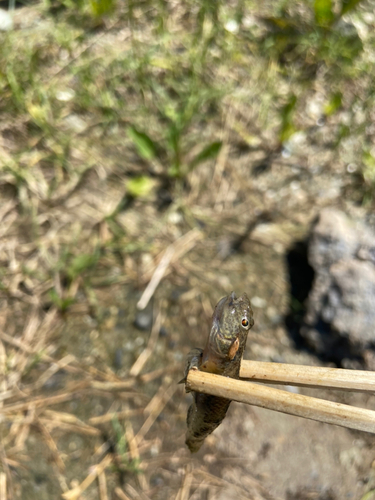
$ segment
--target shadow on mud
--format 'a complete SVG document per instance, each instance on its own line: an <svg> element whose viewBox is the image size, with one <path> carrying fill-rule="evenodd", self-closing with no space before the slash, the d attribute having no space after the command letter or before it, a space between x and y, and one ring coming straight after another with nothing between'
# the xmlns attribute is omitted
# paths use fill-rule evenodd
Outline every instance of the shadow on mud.
<svg viewBox="0 0 375 500"><path fill-rule="evenodd" d="M363 360L359 349L357 349L345 338L341 336L330 327L330 325L321 318L313 325L307 325L305 319L308 307L309 294L313 287L315 274L313 269L308 262L308 240L295 242L286 255L286 260L289 278L290 288L290 296L289 311L285 317L285 324L290 336L295 344L296 349L309 352L325 362L333 362L339 367L343 367L347 368L351 361L362 364Z"/></svg>

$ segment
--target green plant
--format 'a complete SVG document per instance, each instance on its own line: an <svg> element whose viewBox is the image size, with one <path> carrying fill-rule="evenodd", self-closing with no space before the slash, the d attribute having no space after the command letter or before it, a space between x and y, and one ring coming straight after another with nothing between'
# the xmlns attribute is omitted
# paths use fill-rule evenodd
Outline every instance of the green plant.
<svg viewBox="0 0 375 500"><path fill-rule="evenodd" d="M167 172L168 176L175 178L183 178L190 172L200 164L210 159L215 159L220 150L222 145L221 141L213 141L205 146L189 160L186 158L189 151L184 151L183 138L184 127L180 127L173 122L169 122L166 129L164 140L159 143L154 142L145 132L138 131L135 127L129 127L128 132L129 136L133 142L139 155L146 160L158 160L157 151L160 151L160 160L163 156L168 159L168 167Z"/></svg>
<svg viewBox="0 0 375 500"><path fill-rule="evenodd" d="M117 417L115 415L111 421L115 439L115 448L118 455L120 459L120 470L128 472L135 474L139 474L143 472L140 466L140 459L130 458L129 447L126 438L125 429L121 425Z"/></svg>
<svg viewBox="0 0 375 500"><path fill-rule="evenodd" d="M92 13L96 16L100 17L109 13L115 8L115 5L116 1L114 0L90 0L90 5Z"/></svg>

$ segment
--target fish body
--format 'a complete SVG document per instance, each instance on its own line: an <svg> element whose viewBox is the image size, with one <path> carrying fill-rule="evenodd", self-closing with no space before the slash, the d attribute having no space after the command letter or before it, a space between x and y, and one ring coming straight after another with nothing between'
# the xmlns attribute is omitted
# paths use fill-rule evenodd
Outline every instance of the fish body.
<svg viewBox="0 0 375 500"><path fill-rule="evenodd" d="M233 291L231 294L221 299L216 306L213 315L211 328L205 349L194 348L189 354L185 374L185 380L190 369L196 369L210 373L214 373L238 379L241 361L246 344L248 332L254 323L252 309L246 293L237 298ZM193 404L188 408L187 423L186 444L191 452L197 452L203 444L205 438L217 428L224 418L229 407L231 400L225 398L193 392Z"/></svg>

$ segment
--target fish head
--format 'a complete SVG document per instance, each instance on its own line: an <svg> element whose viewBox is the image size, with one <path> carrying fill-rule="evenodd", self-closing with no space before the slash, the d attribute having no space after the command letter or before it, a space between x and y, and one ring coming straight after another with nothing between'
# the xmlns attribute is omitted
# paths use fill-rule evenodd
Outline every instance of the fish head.
<svg viewBox="0 0 375 500"><path fill-rule="evenodd" d="M212 325L206 348L204 349L201 370L220 374L222 363L232 359L236 356L241 358L245 346L248 332L254 323L253 313L249 299L245 293L238 297L233 292L220 300L217 304L214 311Z"/></svg>

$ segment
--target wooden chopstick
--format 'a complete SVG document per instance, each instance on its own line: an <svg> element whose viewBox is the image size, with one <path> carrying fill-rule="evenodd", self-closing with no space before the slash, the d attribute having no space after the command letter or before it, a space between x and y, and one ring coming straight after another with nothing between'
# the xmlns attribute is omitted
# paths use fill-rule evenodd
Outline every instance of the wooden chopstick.
<svg viewBox="0 0 375 500"><path fill-rule="evenodd" d="M331 388L350 391L371 392L375 393L375 372L310 366L286 364L242 360L240 374L240 378L260 382L297 386L303 386L315 388Z"/></svg>
<svg viewBox="0 0 375 500"><path fill-rule="evenodd" d="M189 390L218 396L248 404L310 419L368 432L375 433L375 411L360 408L292 393L283 390L271 388L263 385L204 372L197 370L190 370L187 377L186 386Z"/></svg>

